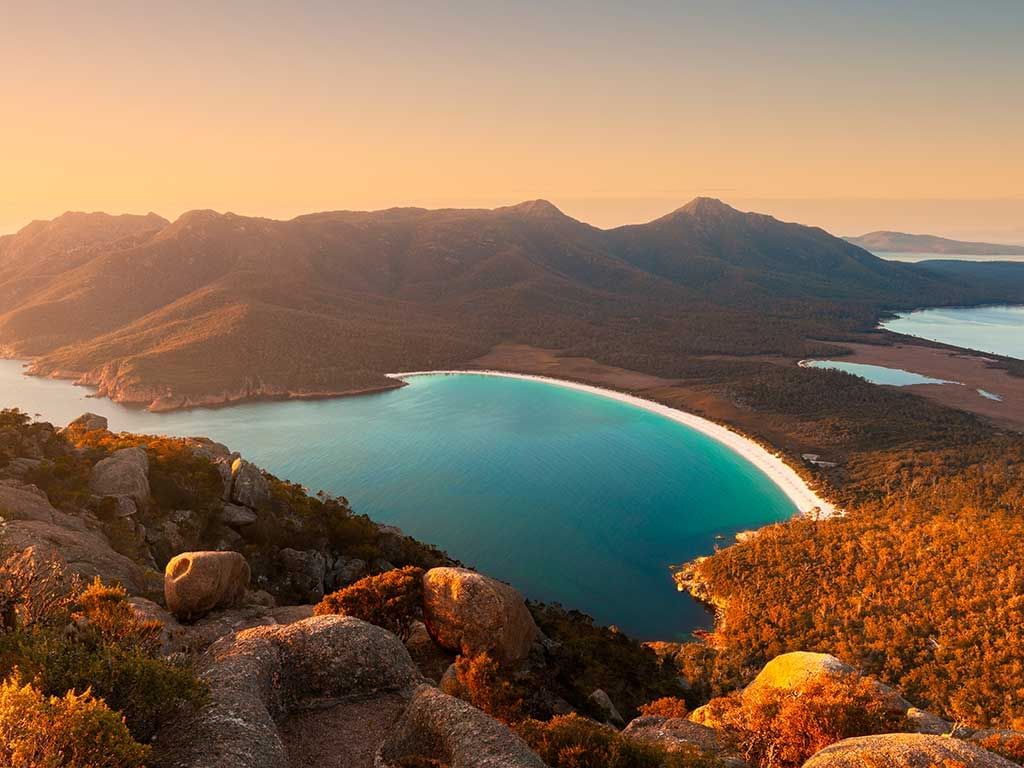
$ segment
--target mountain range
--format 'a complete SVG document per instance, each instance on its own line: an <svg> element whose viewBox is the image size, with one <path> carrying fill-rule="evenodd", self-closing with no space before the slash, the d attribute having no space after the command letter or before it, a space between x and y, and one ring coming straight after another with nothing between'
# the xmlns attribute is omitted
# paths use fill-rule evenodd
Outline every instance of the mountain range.
<svg viewBox="0 0 1024 768"><path fill-rule="evenodd" d="M1024 246L1020 246L979 242L959 241L926 234L912 234L890 231L875 231L856 237L844 238L854 244L873 252L906 253L924 253L966 255L1024 255Z"/></svg>
<svg viewBox="0 0 1024 768"><path fill-rule="evenodd" d="M0 240L0 353L31 359L33 373L78 380L117 400L165 409L254 398L329 395L396 386L385 372L465 365L501 342L522 342L670 374L679 361L695 355L772 353L799 356L828 339L871 328L881 308L1004 300L1024 294L1020 281L981 281L881 259L825 231L736 210L718 200L700 198L651 223L602 230L573 219L542 199L491 210L397 208L373 212L323 212L281 221L196 209L170 222L152 213L144 216L68 213L50 221L37 221Z"/></svg>

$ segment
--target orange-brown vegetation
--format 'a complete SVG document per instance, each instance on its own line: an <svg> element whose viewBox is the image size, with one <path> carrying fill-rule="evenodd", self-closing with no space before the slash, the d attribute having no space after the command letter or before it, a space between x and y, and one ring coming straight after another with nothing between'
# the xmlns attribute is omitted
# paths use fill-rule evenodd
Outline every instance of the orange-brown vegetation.
<svg viewBox="0 0 1024 768"><path fill-rule="evenodd" d="M413 566L403 568L365 577L346 587L326 596L314 609L314 615L337 614L359 618L393 632L404 640L408 638L412 625L422 615L422 583L423 569Z"/></svg>
<svg viewBox="0 0 1024 768"><path fill-rule="evenodd" d="M550 721L527 720L518 725L516 730L551 768L710 768L721 765L720 761L697 751L667 752L661 748L630 740L611 728L574 714L553 717Z"/></svg>
<svg viewBox="0 0 1024 768"><path fill-rule="evenodd" d="M846 738L901 731L905 724L903 714L878 694L877 686L868 679L853 675L836 677L824 676L808 682L798 691L765 688L737 697L736 707L723 707L724 724L733 734L749 762L762 768L798 768L812 755L829 745Z"/></svg>
<svg viewBox="0 0 1024 768"><path fill-rule="evenodd" d="M142 768L150 748L135 741L119 715L111 711L102 700L96 698L87 690L79 694L69 691L61 696L46 696L30 684L25 684L12 677L0 682L0 764L12 768Z"/></svg>
<svg viewBox="0 0 1024 768"><path fill-rule="evenodd" d="M677 697L662 697L642 705L639 708L639 714L643 716L652 716L668 718L683 718L687 716L689 710L685 700Z"/></svg>
<svg viewBox="0 0 1024 768"><path fill-rule="evenodd" d="M524 718L524 698L527 693L524 681L515 681L508 670L503 669L496 660L485 652L470 656L460 655L455 662L455 676L442 680L442 686L446 693L459 697L499 720L511 724Z"/></svg>

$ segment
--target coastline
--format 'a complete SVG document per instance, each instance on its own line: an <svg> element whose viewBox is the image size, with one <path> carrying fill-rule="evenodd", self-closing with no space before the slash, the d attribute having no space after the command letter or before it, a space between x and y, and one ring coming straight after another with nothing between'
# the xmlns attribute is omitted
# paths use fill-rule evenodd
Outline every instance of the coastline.
<svg viewBox="0 0 1024 768"><path fill-rule="evenodd" d="M841 516L842 512L815 492L797 472L779 455L773 453L757 442L729 428L699 416L631 394L563 379L539 375L484 369L416 371L385 374L390 378L401 380L418 376L435 375L479 375L537 381L576 390L618 401L664 417L695 430L717 441L742 457L768 477L790 500L796 506L799 515L822 519Z"/></svg>

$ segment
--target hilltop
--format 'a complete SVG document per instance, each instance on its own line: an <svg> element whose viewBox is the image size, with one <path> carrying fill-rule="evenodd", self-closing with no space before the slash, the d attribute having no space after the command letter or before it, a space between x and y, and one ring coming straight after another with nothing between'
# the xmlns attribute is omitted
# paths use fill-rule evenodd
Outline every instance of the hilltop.
<svg viewBox="0 0 1024 768"><path fill-rule="evenodd" d="M954 240L926 234L912 234L890 231L875 231L860 236L844 238L848 241L870 251L900 253L925 253L967 255L1024 255L1024 246L986 243Z"/></svg>
<svg viewBox="0 0 1024 768"><path fill-rule="evenodd" d="M827 339L870 328L882 307L989 301L1024 295L1021 285L979 286L913 266L887 262L824 231L736 210L717 200L700 197L675 212L646 224L600 230L565 215L548 201L536 200L493 210L434 210L399 208L373 212L328 211L281 221L198 210L168 222L160 217L70 213L0 239L0 349L5 355L32 358L35 374L78 379L117 401L164 409L258 398L334 395L395 386L384 374L398 370L459 367L506 341L581 352L610 363L644 349L668 369L696 354L807 354L827 348L808 339ZM655 374L650 363L635 359L632 366Z"/></svg>

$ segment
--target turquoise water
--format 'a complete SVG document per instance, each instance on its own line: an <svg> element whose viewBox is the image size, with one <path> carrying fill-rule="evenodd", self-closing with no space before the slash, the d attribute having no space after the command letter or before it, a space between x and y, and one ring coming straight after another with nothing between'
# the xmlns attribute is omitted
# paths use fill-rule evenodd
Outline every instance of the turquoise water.
<svg viewBox="0 0 1024 768"><path fill-rule="evenodd" d="M85 399L85 391L70 384L22 376L18 362L0 361L2 401L61 424L88 410L108 416L112 429L178 435L208 435L282 477L348 497L356 510L446 549L452 556L515 585L532 598L560 602L643 639L676 639L710 624L709 615L686 595L676 592L667 566L712 552L718 534L731 541L736 532L792 516L795 507L762 472L716 441L668 419L610 399L539 382L469 375L413 377L403 389L346 399L260 403L166 414L127 409L107 400Z"/></svg>
<svg viewBox="0 0 1024 768"><path fill-rule="evenodd" d="M803 366L836 370L859 376L873 383L898 386L904 386L920 384L954 384L959 383L926 376L905 370L874 365L828 360L804 361Z"/></svg>
<svg viewBox="0 0 1024 768"><path fill-rule="evenodd" d="M893 332L919 337L956 346L1020 359L1024 359L1024 306L991 306L970 308L933 308L899 314L895 319L884 321L881 326Z"/></svg>

